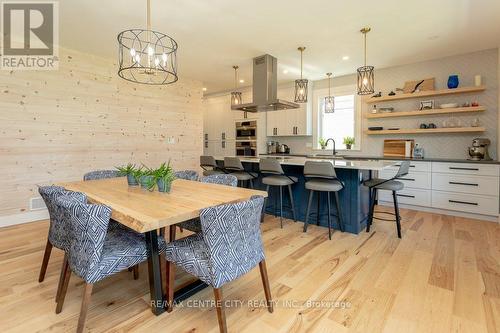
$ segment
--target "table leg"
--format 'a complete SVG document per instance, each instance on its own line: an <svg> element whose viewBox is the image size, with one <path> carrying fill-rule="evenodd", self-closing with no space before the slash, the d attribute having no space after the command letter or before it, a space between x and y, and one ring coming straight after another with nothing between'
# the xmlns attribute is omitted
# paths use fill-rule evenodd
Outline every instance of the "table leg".
<svg viewBox="0 0 500 333"><path fill-rule="evenodd" d="M159 257L158 240L157 231L153 230L145 233L145 237L147 249L150 292L152 311L155 315L160 315L165 311L164 306L163 291Z"/></svg>

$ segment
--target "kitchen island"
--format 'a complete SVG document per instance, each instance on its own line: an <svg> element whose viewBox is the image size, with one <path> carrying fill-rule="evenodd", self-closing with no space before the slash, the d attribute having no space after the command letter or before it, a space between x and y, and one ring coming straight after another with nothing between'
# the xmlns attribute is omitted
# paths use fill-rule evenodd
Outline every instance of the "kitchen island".
<svg viewBox="0 0 500 333"><path fill-rule="evenodd" d="M369 190L362 183L371 178L373 171L380 171L397 165L397 161L365 160L360 160L336 158L320 158L263 156L262 158L273 158L279 161L285 173L290 176L298 177L298 183L292 186L297 218L298 221L305 221L305 214L307 206L308 192L304 187L305 180L303 173L305 161L320 161L332 163L340 180L344 183L345 187L339 194L342 217L345 231L357 234L365 228L368 216L369 206ZM315 195L308 222L327 227L327 197L325 193L320 199L320 203ZM279 187L271 187L267 206L266 213L279 216ZM239 157L246 171L259 172L259 158L251 157ZM284 194L283 199L283 217L293 219L288 195ZM261 177L254 182L255 189L265 189L265 185L261 184ZM333 216L332 225L334 229L340 229L337 218ZM222 167L224 157L216 157L217 163ZM337 215L336 205L332 205L332 214ZM320 215L316 214L320 206Z"/></svg>

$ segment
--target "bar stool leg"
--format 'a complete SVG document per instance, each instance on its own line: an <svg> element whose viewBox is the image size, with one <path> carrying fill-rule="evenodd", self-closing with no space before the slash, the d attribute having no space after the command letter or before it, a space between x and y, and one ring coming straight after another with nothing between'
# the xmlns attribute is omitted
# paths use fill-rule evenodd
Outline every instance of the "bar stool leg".
<svg viewBox="0 0 500 333"><path fill-rule="evenodd" d="M295 209L293 196L292 189L291 185L288 185L288 189L291 205L293 216L294 221L297 222Z"/></svg>
<svg viewBox="0 0 500 333"><path fill-rule="evenodd" d="M264 199L263 212L262 211L261 222L265 221L264 220L264 215L266 211L267 201L268 203L269 191L269 185L267 185L266 188L266 192L268 193L268 197Z"/></svg>
<svg viewBox="0 0 500 333"><path fill-rule="evenodd" d="M367 223L366 232L369 232L373 219L375 202L376 190L376 188L374 188L370 190L370 206L368 219Z"/></svg>
<svg viewBox="0 0 500 333"><path fill-rule="evenodd" d="M318 191L317 194L317 223L316 223L318 227L320 224L320 206L321 192Z"/></svg>
<svg viewBox="0 0 500 333"><path fill-rule="evenodd" d="M282 217L283 207L282 202L283 204L283 187L281 186L279 186L280 196L280 224L282 229L283 227L283 221Z"/></svg>
<svg viewBox="0 0 500 333"><path fill-rule="evenodd" d="M254 179L250 179L250 188L253 189L254 189L253 180Z"/></svg>
<svg viewBox="0 0 500 333"><path fill-rule="evenodd" d="M327 192L327 198L328 214L327 218L328 224L328 230L329 240L331 240L331 215L330 217L331 211L331 203L330 192Z"/></svg>
<svg viewBox="0 0 500 333"><path fill-rule="evenodd" d="M339 227L342 233L343 231L344 233L344 227L342 217L341 204L340 206L339 193L337 192L335 192L335 198L337 210L338 219Z"/></svg>
<svg viewBox="0 0 500 333"><path fill-rule="evenodd" d="M401 236L401 232L400 217L398 203L396 192L397 191L392 191L394 204L394 208L396 217L396 222L398 238L402 238Z"/></svg>
<svg viewBox="0 0 500 333"><path fill-rule="evenodd" d="M309 196L307 209L306 212L304 225L303 232L305 232L307 231L308 223L308 219L310 211L310 208L312 203L313 195L314 191L310 190Z"/></svg>

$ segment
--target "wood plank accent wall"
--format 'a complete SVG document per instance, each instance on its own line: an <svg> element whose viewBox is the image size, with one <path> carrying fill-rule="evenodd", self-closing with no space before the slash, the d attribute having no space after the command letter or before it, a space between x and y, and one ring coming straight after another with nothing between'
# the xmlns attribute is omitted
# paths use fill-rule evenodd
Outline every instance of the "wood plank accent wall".
<svg viewBox="0 0 500 333"><path fill-rule="evenodd" d="M58 71L0 71L0 217L29 211L29 198L38 196L36 184L49 184L54 182L80 180L85 172L97 169L108 169L121 164L131 162L157 166L163 161L171 160L175 169L198 168L199 156L202 152L202 82L182 79L173 85L163 86L151 86L131 83L119 78L116 73L118 66L114 61L60 48L60 65ZM169 137L174 137L174 145L167 142Z"/></svg>

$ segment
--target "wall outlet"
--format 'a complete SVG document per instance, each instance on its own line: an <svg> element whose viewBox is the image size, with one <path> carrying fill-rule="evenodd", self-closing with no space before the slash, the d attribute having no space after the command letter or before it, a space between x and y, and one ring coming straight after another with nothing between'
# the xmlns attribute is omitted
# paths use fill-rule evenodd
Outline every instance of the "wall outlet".
<svg viewBox="0 0 500 333"><path fill-rule="evenodd" d="M167 137L167 144L175 144L175 137L173 136L169 136L171 137Z"/></svg>

